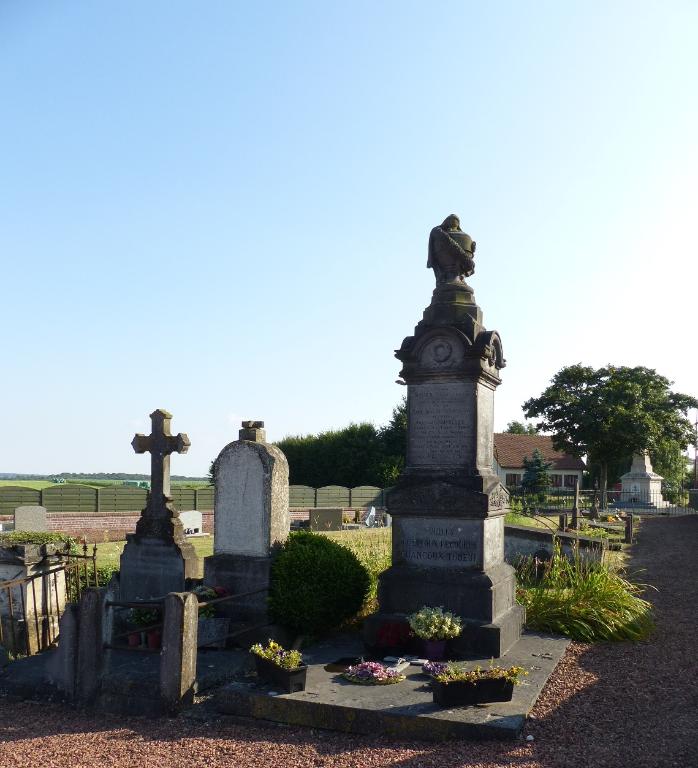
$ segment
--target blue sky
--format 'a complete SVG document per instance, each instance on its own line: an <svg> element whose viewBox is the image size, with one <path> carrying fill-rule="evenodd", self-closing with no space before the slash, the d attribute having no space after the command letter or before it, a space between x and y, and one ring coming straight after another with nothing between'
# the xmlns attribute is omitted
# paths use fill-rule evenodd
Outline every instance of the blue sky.
<svg viewBox="0 0 698 768"><path fill-rule="evenodd" d="M54 3L4 0L0 3L0 87L4 116L0 124L0 325L2 332L0 472L148 471L148 462L128 445L134 431L149 431L148 413L158 406L172 411L174 429L187 432L193 444L187 456L173 459L173 473L200 475L247 418L265 419L270 439L343 426L354 420L384 424L404 391L394 383L400 367L393 355L430 300L434 277L425 267L428 230L454 211L478 245L473 287L487 327L500 331L508 364L495 401L496 427L501 430L564 364L648 365L676 382L676 389L696 396L695 327L698 99L696 95L698 7L694 2L443 2L267 3L143 1Z"/></svg>

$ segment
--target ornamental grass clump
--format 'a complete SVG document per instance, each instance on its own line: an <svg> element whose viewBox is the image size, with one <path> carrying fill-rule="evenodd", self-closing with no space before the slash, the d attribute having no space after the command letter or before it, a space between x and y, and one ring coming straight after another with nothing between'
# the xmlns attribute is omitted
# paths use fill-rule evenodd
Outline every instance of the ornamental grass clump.
<svg viewBox="0 0 698 768"><path fill-rule="evenodd" d="M425 606L408 617L408 621L413 633L418 637L424 640L447 640L459 636L462 630L462 624L460 619L452 613L446 611L441 607L431 607Z"/></svg>
<svg viewBox="0 0 698 768"><path fill-rule="evenodd" d="M269 638L267 645L263 646L259 643L255 644L250 647L250 652L272 663L281 668L290 670L300 668L303 664L302 655L300 651L296 650L285 650L280 644Z"/></svg>
<svg viewBox="0 0 698 768"><path fill-rule="evenodd" d="M561 554L558 544L550 561L542 564L533 558L522 559L517 566L517 598L526 608L526 623L528 628L540 631L561 634L582 642L637 640L645 639L653 629L652 608L650 603L642 598L643 586L632 583L619 572L602 563L584 560L577 554L572 561Z"/></svg>
<svg viewBox="0 0 698 768"><path fill-rule="evenodd" d="M405 680L405 676L400 673L395 669L389 668L377 662L362 662L359 664L348 667L342 676L349 681L356 684L369 685L386 685L398 683Z"/></svg>

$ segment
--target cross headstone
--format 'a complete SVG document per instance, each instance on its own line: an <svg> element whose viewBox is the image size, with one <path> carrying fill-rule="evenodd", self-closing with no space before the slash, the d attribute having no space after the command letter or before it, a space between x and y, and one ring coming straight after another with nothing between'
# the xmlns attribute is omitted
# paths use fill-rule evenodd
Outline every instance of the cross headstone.
<svg viewBox="0 0 698 768"><path fill-rule="evenodd" d="M151 452L151 485L146 506L139 524L145 520L141 529L147 525L149 518L169 518L172 513L172 505L170 481L170 454L174 452L179 453L186 453L191 444L187 435L182 433L173 436L170 431L171 414L161 409L156 409L150 416L152 424L151 434L147 436L139 433L135 435L132 441L132 447L136 453Z"/></svg>
<svg viewBox="0 0 698 768"><path fill-rule="evenodd" d="M170 495L170 454L175 453L185 453L191 445L187 435L182 433L173 436L170 430L171 414L162 409L156 409L150 416L152 424L151 435L135 434L131 445L137 453L149 452L151 456L151 485L146 504L137 523L135 534L129 534L121 558L120 587L122 600L128 601L161 597L170 592L179 592L184 590L186 578L198 576L199 562L192 545L186 541L182 524L177 510Z"/></svg>

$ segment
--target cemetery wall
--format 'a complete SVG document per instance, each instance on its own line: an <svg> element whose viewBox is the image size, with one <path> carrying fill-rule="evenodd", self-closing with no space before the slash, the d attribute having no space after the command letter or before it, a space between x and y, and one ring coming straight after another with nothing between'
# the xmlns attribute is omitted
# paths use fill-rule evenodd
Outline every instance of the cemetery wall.
<svg viewBox="0 0 698 768"><path fill-rule="evenodd" d="M123 486L94 487L75 484L62 484L40 490L17 486L0 486L0 514L12 514L17 506L44 506L49 513L118 513L139 511L145 507L147 495L146 489ZM353 509L385 506L385 495L388 490L372 486L362 486L351 488L340 486L326 486L318 489L307 486L291 485L289 489L289 507L296 508L338 507ZM172 487L171 493L175 506L181 510L197 509L201 512L214 509L214 492L213 485L196 489Z"/></svg>
<svg viewBox="0 0 698 768"><path fill-rule="evenodd" d="M602 559L606 546L605 542L598 538L570 534L559 531L553 532L535 528L506 524L505 529L505 535L504 544L506 561L513 564L521 557L542 557L546 559L552 557L556 543L560 545L561 554L573 561L577 552L582 560L597 562Z"/></svg>

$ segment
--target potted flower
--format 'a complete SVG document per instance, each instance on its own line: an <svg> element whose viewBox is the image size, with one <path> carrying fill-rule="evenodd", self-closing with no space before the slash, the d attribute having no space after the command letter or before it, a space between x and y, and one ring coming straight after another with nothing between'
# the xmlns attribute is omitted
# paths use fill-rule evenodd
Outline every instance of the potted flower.
<svg viewBox="0 0 698 768"><path fill-rule="evenodd" d="M303 664L302 655L299 650L286 650L276 641L269 639L267 645L263 647L259 642L250 647L250 652L254 655L257 674L260 679L279 687L287 693L292 693L304 690L307 670L307 665Z"/></svg>
<svg viewBox="0 0 698 768"><path fill-rule="evenodd" d="M143 633L145 630L146 642L147 647L152 650L157 650L161 648L162 631L161 626L152 626L161 622L161 615L159 610L155 609L134 609L131 614L131 621L138 627L147 628L132 632L128 636L128 645L132 647L141 646Z"/></svg>
<svg viewBox="0 0 698 768"><path fill-rule="evenodd" d="M423 641L424 653L429 660L439 660L445 657L447 641L460 635L462 630L461 620L456 616L440 607L423 606L420 610L408 616L408 621L413 633Z"/></svg>
<svg viewBox="0 0 698 768"><path fill-rule="evenodd" d="M496 666L492 662L487 670L478 666L471 671L455 664L447 664L445 668L436 672L432 679L433 701L441 706L448 707L506 701L511 701L514 685L519 684L521 677L528 674L522 667L514 666L507 668Z"/></svg>
<svg viewBox="0 0 698 768"><path fill-rule="evenodd" d="M385 685L398 683L405 680L405 675L399 673L396 669L392 669L377 662L368 662L364 661L356 665L349 666L341 676L352 683L366 685Z"/></svg>
<svg viewBox="0 0 698 768"><path fill-rule="evenodd" d="M198 631L197 646L208 648L225 648L230 619L226 617L216 616L216 605L204 605L199 608ZM200 603L206 603L229 594L223 587L212 587L201 585L196 587L193 591Z"/></svg>

